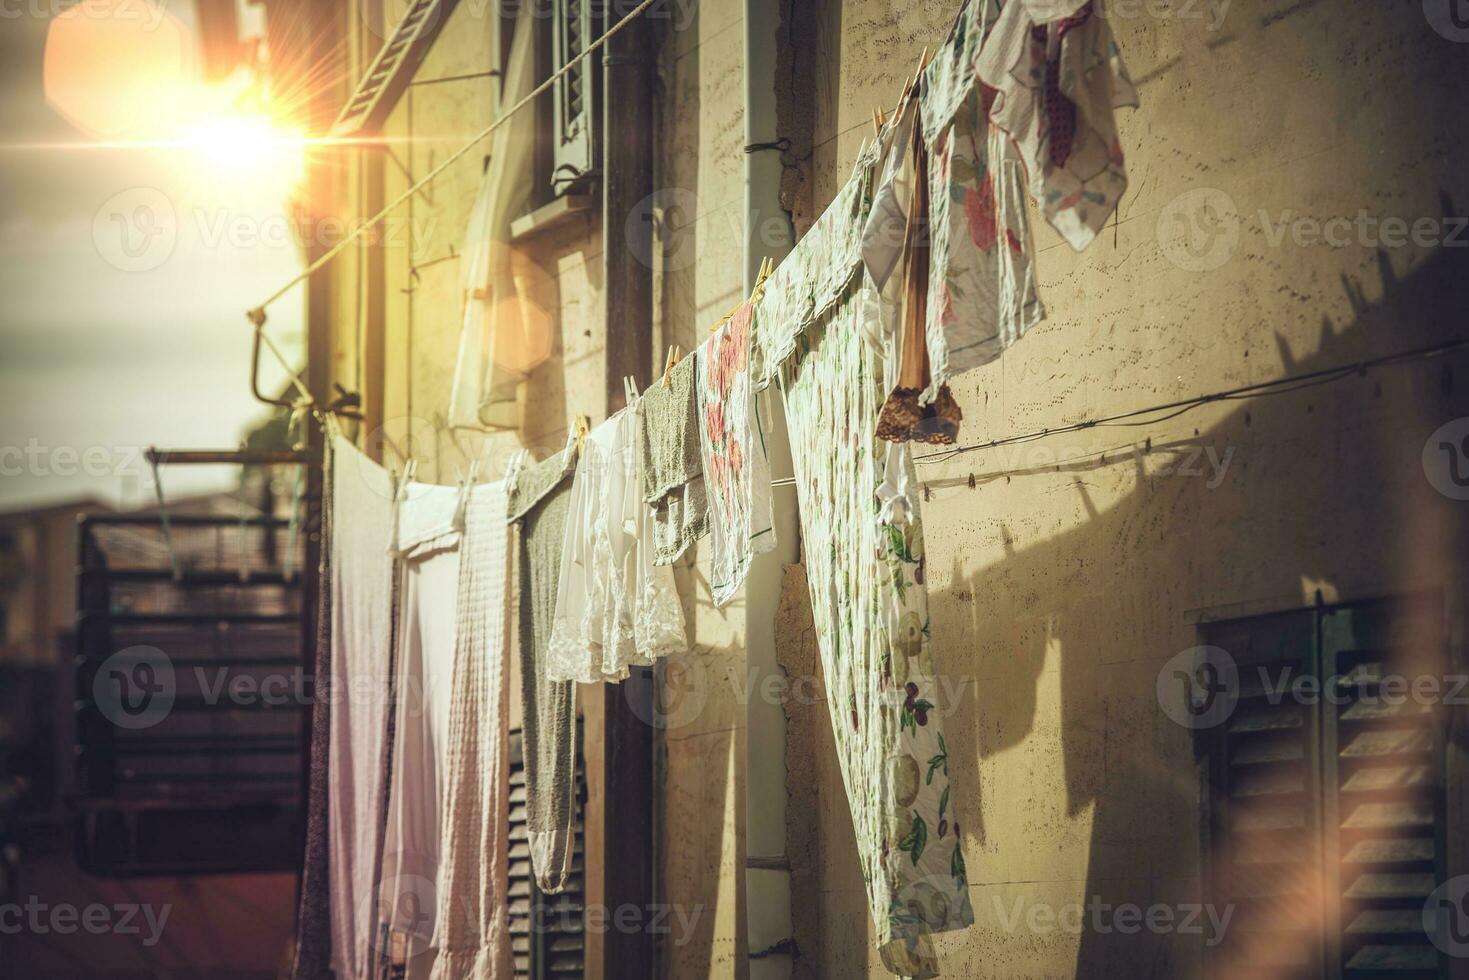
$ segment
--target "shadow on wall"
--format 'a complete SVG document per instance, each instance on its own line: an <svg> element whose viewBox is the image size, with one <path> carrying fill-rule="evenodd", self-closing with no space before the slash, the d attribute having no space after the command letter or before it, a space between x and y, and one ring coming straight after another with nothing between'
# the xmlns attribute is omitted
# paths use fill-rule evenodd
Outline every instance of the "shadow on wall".
<svg viewBox="0 0 1469 980"><path fill-rule="evenodd" d="M968 833L970 882L1016 883L1013 833L1002 842L987 840L983 818L1028 801L981 798L980 764L1032 739L1059 735L1068 819L1092 813L1084 895L1107 904L1195 901L1199 886L1199 788L1189 732L1163 716L1154 696L1157 671L1171 656L1198 642L1194 621L1307 604L1306 594L1318 586L1352 600L1452 581L1467 529L1464 506L1435 492L1424 475L1420 453L1431 432L1449 420L1469 414L1469 393L1460 379L1469 357L1463 351L1431 362L1381 369L1320 388L1249 402L1171 450L1210 449L1234 466L1222 480L1176 479L1141 457L1134 460L1136 488L1102 512L1088 499L1087 472L1130 465L1117 458L1004 473L975 472L977 495L963 506L981 514L987 482L1072 476L1088 518L1082 525L1032 544L1017 542L1003 517L997 518L1005 558L974 573L956 556L948 588L931 599L940 673L979 678L948 724L959 817ZM1439 249L1401 280L1379 252L1382 299L1368 303L1362 282L1342 281L1356 316L1343 326L1324 321L1317 351L1297 360L1281 342L1282 365L1266 377L1301 374L1458 339L1469 298L1469 249ZM1126 936L1083 928L1074 976L1188 976L1197 951L1146 930ZM1038 690L1059 687L1059 733L1038 729ZM1050 772L1006 773L1005 784L1055 785ZM1034 745L1028 758L1011 756L1010 765L1044 766L1051 753ZM1038 848L1065 842L1035 814ZM990 890L976 889L976 914L994 920Z"/></svg>

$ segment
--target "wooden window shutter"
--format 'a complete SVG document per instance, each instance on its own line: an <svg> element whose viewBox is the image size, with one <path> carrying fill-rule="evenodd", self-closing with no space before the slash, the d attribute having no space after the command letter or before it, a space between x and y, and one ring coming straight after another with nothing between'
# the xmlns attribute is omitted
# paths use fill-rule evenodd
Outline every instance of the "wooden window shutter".
<svg viewBox="0 0 1469 980"><path fill-rule="evenodd" d="M515 730L510 733L509 818L509 915L515 980L550 980L583 976L585 968L585 947L583 919L585 897L584 826L585 773L580 740L578 736L576 764L578 789L574 828L573 866L567 888L559 895L546 895L537 887L531 863L527 831L527 800L521 731Z"/></svg>
<svg viewBox="0 0 1469 980"><path fill-rule="evenodd" d="M1320 824L1314 711L1289 697L1277 697L1275 685L1288 684L1313 670L1313 613L1302 612L1227 623L1206 631L1207 643L1223 648L1235 659L1239 673L1239 702L1225 722L1208 730L1212 796L1209 816L1212 827L1210 899L1221 908L1234 905L1233 919L1213 957L1217 976L1319 976L1322 968L1321 941L1320 865L1316 846Z"/></svg>
<svg viewBox="0 0 1469 980"><path fill-rule="evenodd" d="M334 137L369 136L378 133L459 0L413 0L391 34L375 56L332 127Z"/></svg>
<svg viewBox="0 0 1469 980"><path fill-rule="evenodd" d="M1442 686L1446 663L1440 603L1402 600L1339 608L1321 613L1321 636L1324 676L1336 679L1337 696L1323 704L1326 840L1329 906L1328 959L1348 978L1374 976L1439 977L1440 957L1423 928L1423 908L1430 895L1444 878L1444 725L1442 697L1414 697L1411 684L1419 678L1434 678Z"/></svg>
<svg viewBox="0 0 1469 980"><path fill-rule="evenodd" d="M1236 906L1230 928L1211 958L1213 975L1345 978L1448 976L1448 966L1423 928L1423 908L1428 897L1446 877L1445 724L1443 697L1413 697L1412 686L1418 678L1432 678L1442 694L1450 693L1441 603L1434 598L1354 604L1218 624L1205 629L1205 642L1228 650L1239 666L1239 703L1226 722L1204 734L1210 775L1208 888L1211 902ZM1305 697L1290 690L1300 680Z"/></svg>
<svg viewBox="0 0 1469 980"><path fill-rule="evenodd" d="M553 68L558 71L567 66L573 66L555 83L552 119L552 164L551 185L558 195L584 185L595 169L595 149L596 113L600 58L592 57L576 60L600 33L600 18L596 16L603 5L592 0L555 0L553 23Z"/></svg>

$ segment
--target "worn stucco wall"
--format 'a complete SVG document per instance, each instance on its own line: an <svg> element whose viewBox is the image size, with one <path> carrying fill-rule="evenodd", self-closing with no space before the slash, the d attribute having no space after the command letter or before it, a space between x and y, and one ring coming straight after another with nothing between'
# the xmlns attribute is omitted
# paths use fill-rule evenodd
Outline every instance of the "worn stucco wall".
<svg viewBox="0 0 1469 980"><path fill-rule="evenodd" d="M1453 586L1464 539L1459 507L1431 489L1419 456L1436 426L1466 413L1463 357L1403 366L1268 400L1224 403L1137 428L1099 428L923 466L934 655L943 675L957 823L965 837L976 927L938 941L946 976L1189 976L1201 967L1196 937L1039 932L1006 922L1015 906L1189 901L1199 894L1198 773L1188 733L1161 713L1153 690L1160 666L1198 641L1199 621L1331 601ZM1418 0L1341 7L1313 0L1119 4L1112 21L1144 105L1120 116L1132 185L1113 228L1079 256L1037 221L1037 269L1050 317L996 363L957 380L967 445L1425 345L1455 334L1469 281L1469 251L1412 244L1378 249L1353 229L1346 245L1311 243L1287 228L1296 217L1439 218L1469 200L1469 138L1460 117L1469 50L1432 30ZM593 222L565 225L534 243L538 262L555 279L560 329L555 355L532 382L534 408L515 437L451 433L442 426L459 324L456 263L408 270L458 247L480 170L474 154L401 213L397 240L383 246L386 337L376 414L396 443L411 431L422 478L451 482L467 454L523 442L541 456L559 446L572 413L604 413L600 232ZM682 916L662 940L668 977L742 976L745 699L743 602L716 611L709 600L707 547L679 571L694 649L662 670L658 895ZM655 349L692 348L741 297L743 91L741 4L676 2L660 52ZM917 0L821 0L789 13L781 133L794 139L783 193L802 231L845 181L876 104L891 105L924 46L941 41L958 3ZM800 977L881 976L821 687L803 571L791 569L777 629L789 674L790 852ZM415 88L388 123L395 149L382 165L389 199L488 121L488 79ZM483 4L461 4L417 77L440 78L491 68ZM353 318L357 283L347 262L338 280L336 371L348 387L371 387Z"/></svg>
<svg viewBox="0 0 1469 980"><path fill-rule="evenodd" d="M1426 439L1442 423L1465 414L1462 354L1265 400L1223 403L1139 428L1099 428L923 466L934 655L951 695L945 711L958 822L965 837L976 927L937 943L946 976L1192 976L1201 968L1198 937L1038 930L1010 921L1015 910L1088 902L1176 903L1199 896L1199 780L1189 733L1160 712L1154 682L1165 661L1197 643L1199 621L1311 605L1319 588L1328 602L1440 588L1453 595L1464 543L1462 505L1433 491L1420 460ZM1079 256L1038 221L1038 272L1050 317L995 363L961 378L954 388L966 415L960 443L978 443L1434 343L1460 334L1469 251L1371 240L1333 225L1339 248L1281 228L1299 217L1435 219L1461 213L1469 194L1469 133L1456 120L1469 69L1468 48L1435 32L1417 1L1358 6L1240 0L1120 6L1111 19L1144 105L1120 117L1132 184L1115 227ZM802 977L880 976L824 703L791 702L791 832ZM805 42L816 99L812 160L804 172L817 212L845 179L878 102L889 104L925 44L938 43L955 5L886 0L825 1ZM804 576L790 577L780 630L792 674L814 670ZM1463 784L1454 776L1451 809L1463 816ZM1198 230L1191 253L1176 236L1186 226Z"/></svg>

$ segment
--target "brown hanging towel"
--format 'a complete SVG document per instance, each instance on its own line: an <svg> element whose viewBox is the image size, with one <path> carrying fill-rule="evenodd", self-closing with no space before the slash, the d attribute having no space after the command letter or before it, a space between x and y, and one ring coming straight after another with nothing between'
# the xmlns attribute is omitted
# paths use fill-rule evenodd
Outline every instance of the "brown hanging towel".
<svg viewBox="0 0 1469 980"><path fill-rule="evenodd" d="M877 423L877 436L884 441L954 444L963 413L946 385L942 386L932 404L920 405L919 396L931 383L926 335L931 236L928 154L920 126L916 122L910 143L914 170L902 264L903 288L899 343L900 368L898 382L882 406Z"/></svg>

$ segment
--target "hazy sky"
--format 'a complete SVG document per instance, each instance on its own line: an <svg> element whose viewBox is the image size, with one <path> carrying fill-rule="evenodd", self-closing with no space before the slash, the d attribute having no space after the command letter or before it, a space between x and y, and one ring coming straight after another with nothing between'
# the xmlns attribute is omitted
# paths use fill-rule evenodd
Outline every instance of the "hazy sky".
<svg viewBox="0 0 1469 980"><path fill-rule="evenodd" d="M93 494L132 504L152 502L151 476L139 457L141 447L229 448L264 414L249 392L250 329L242 313L294 274L301 252L283 224L284 200L263 198L253 180L216 174L178 149L34 149L21 145L88 140L48 105L42 72L50 17L41 12L62 5L43 1L8 5L0 19L0 382L0 509ZM301 300L298 292L271 309L271 333L293 357L300 347ZM173 469L163 473L169 492L228 484L229 473ZM81 93L118 91L91 79L96 65L59 65ZM170 0L166 9L187 25L193 20L189 2ZM102 66L116 86L128 67ZM283 386L283 372L267 372L268 388ZM186 41L185 57L197 54Z"/></svg>

